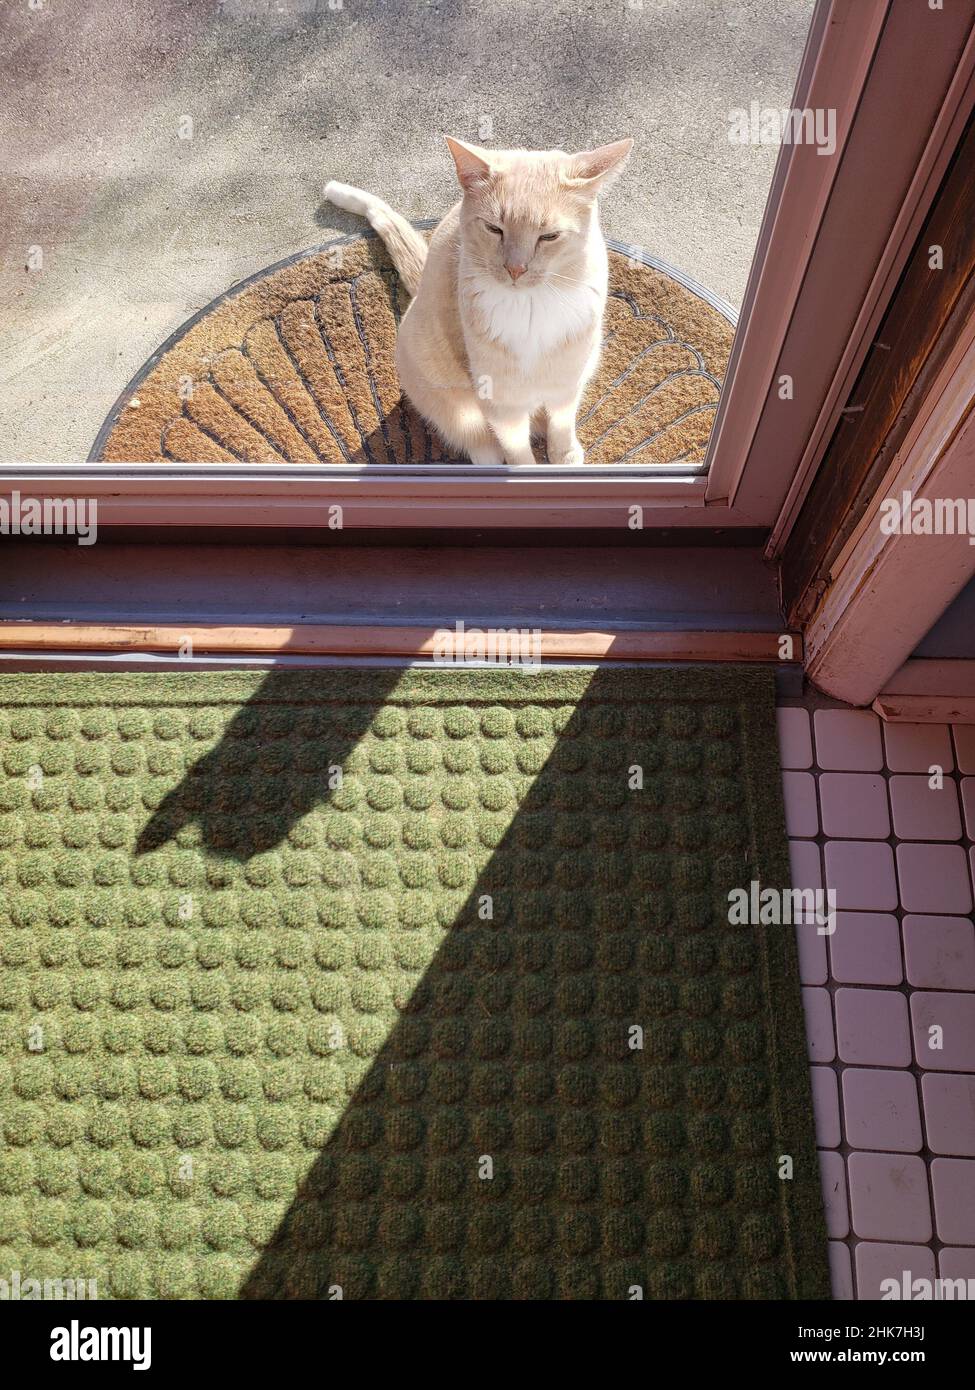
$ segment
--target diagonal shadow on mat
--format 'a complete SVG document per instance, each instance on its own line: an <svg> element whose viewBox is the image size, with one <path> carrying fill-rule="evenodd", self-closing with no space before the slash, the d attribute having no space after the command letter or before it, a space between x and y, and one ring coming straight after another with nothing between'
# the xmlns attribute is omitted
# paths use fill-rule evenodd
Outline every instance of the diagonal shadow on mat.
<svg viewBox="0 0 975 1390"><path fill-rule="evenodd" d="M434 941L424 973L390 1018L390 1030L350 1097L279 1226L239 1292L248 1299L439 1299L628 1298L636 1285L650 1297L781 1297L796 1293L775 1156L781 1143L770 1100L760 950L753 931L728 928L726 888L758 875L746 821L727 791L745 771L729 754L734 738L710 767L677 708L676 723L658 730L661 705L620 704L611 672L597 671L463 904ZM637 763L648 773L643 792L628 791L627 770ZM633 1024L644 1027L644 1050L629 1047Z"/></svg>
<svg viewBox="0 0 975 1390"><path fill-rule="evenodd" d="M294 702L295 669L271 669L256 693L234 715L216 746L188 768L183 780L166 796L138 835L135 852L141 855L160 848L191 823L198 825L203 847L215 857L243 861L280 845L296 821L329 799L330 770L343 765L368 728L376 707L340 701L330 708L317 701ZM402 673L399 669L372 671L376 697L391 693ZM305 737L296 758L294 740L297 723Z"/></svg>

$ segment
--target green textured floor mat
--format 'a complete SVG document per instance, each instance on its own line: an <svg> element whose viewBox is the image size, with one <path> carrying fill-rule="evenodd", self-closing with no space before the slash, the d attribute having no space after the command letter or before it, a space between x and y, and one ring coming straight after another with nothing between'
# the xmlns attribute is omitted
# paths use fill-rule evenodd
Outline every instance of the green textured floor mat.
<svg viewBox="0 0 975 1390"><path fill-rule="evenodd" d="M728 889L788 882L770 671L723 669L0 675L0 1105L0 1279L96 1279L98 1297L523 1298L828 1298L828 1278L792 927L729 926Z"/></svg>

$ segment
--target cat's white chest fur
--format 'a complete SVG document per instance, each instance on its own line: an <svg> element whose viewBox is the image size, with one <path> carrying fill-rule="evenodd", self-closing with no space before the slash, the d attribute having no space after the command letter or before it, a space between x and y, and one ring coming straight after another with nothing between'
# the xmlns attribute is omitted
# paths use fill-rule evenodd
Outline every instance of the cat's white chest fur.
<svg viewBox="0 0 975 1390"><path fill-rule="evenodd" d="M543 283L530 287L508 286L487 275L471 278L469 292L482 334L525 362L534 359L593 330L602 313L605 298L594 284L554 285Z"/></svg>

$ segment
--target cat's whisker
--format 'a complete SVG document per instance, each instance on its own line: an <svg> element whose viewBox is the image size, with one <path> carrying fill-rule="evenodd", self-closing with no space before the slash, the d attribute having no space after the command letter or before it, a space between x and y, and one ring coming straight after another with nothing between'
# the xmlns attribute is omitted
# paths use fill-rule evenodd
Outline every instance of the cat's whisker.
<svg viewBox="0 0 975 1390"><path fill-rule="evenodd" d="M588 281L567 276L555 271L550 270L546 272L546 278L557 279L573 285L578 285L595 288Z"/></svg>

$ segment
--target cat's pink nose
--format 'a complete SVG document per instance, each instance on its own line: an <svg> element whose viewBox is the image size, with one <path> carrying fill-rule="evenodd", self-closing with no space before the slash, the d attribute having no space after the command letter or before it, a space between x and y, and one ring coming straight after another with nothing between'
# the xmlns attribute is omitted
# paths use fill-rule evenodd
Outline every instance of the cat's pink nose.
<svg viewBox="0 0 975 1390"><path fill-rule="evenodd" d="M508 264L506 268L513 281L517 281L518 278L525 273L527 267L523 265L514 265Z"/></svg>

